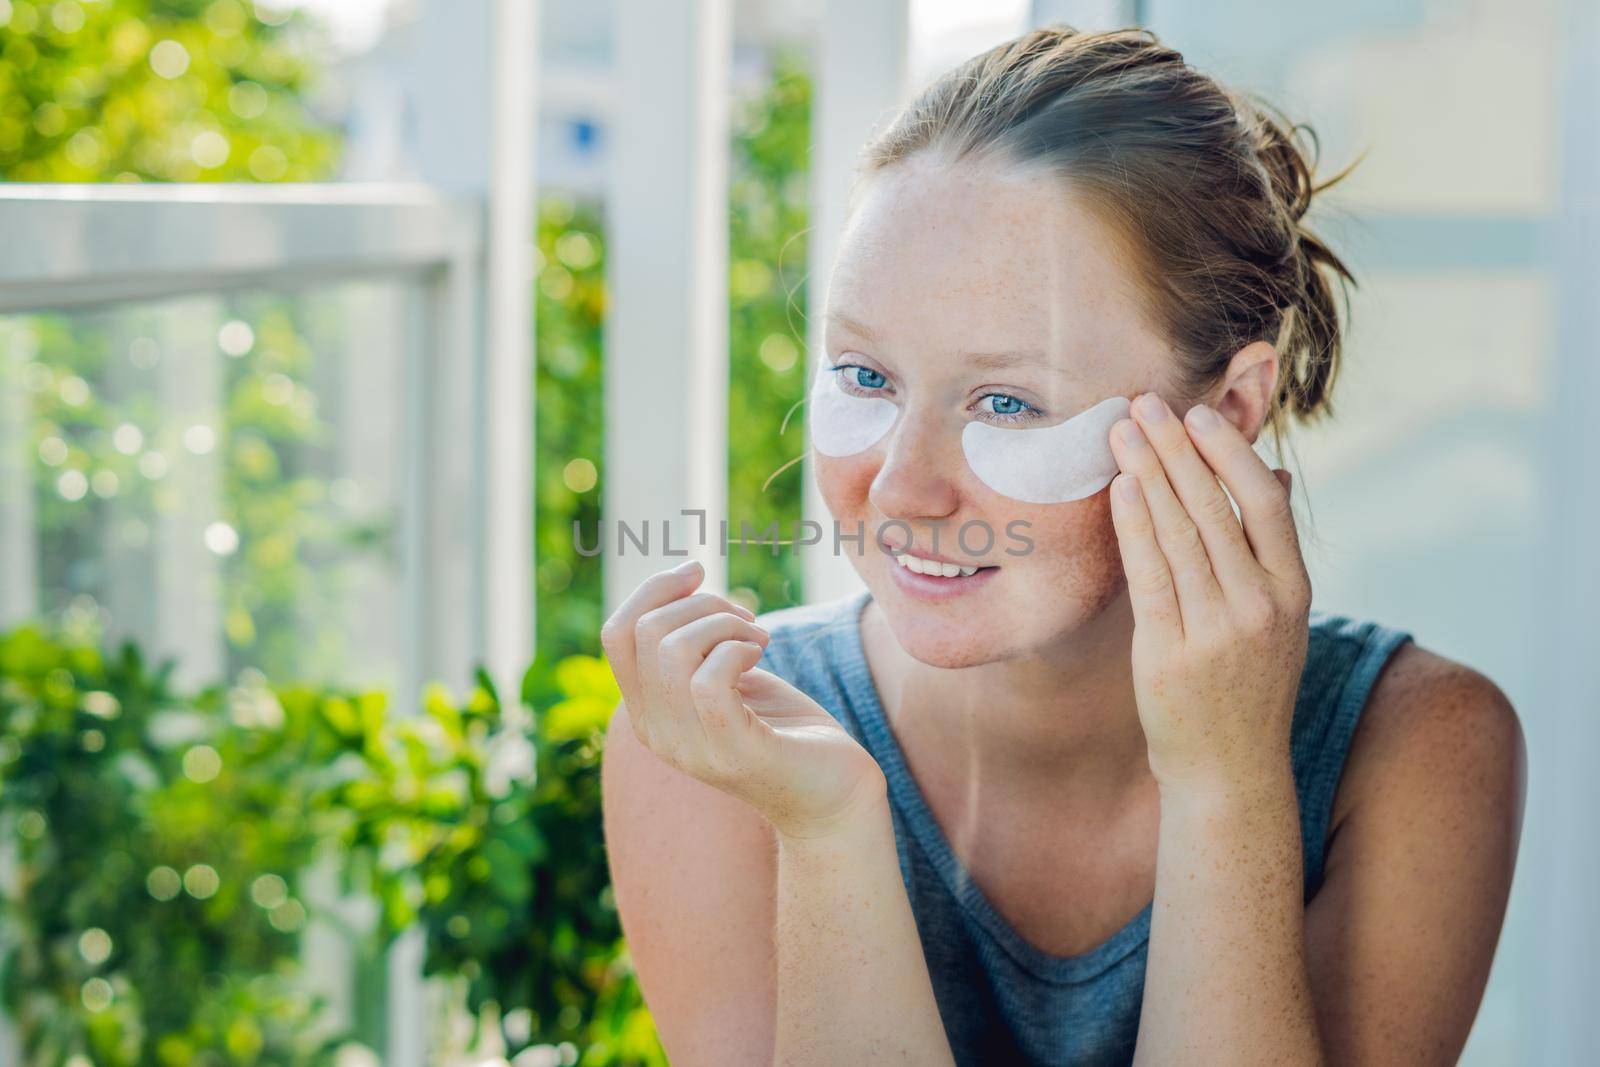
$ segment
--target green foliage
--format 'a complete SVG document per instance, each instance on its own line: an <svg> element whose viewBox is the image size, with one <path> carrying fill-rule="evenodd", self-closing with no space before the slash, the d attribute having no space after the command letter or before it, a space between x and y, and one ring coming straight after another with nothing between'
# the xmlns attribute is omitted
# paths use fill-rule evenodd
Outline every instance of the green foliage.
<svg viewBox="0 0 1600 1067"><path fill-rule="evenodd" d="M306 992L295 963L296 935L308 912L287 884L311 860L314 843L302 806L311 784L306 768L337 750L306 708L292 716L257 684L180 703L169 689L167 669L150 671L132 646L108 659L93 648L23 628L0 639L0 846L13 850L3 897L5 965L0 972L0 994L21 1032L30 1063L55 1066L78 1054L103 1064L326 1063L329 1047L314 1031L321 1004Z"/></svg>
<svg viewBox="0 0 1600 1067"><path fill-rule="evenodd" d="M122 568L152 569L144 554L162 515L172 513L180 495L170 475L189 450L164 405L165 359L222 357L167 336L175 322L213 317L212 330L234 321L252 343L224 364L218 417L202 422L223 461L219 514L239 544L221 566L229 672L253 665L278 677L324 675L343 650L319 609L341 592L326 567L316 574L307 559L335 560L387 536L393 525L387 514L356 514L332 501L318 465L332 434L311 389L318 367L310 337L328 317L325 299L249 294L217 300L212 307L122 307L77 316L43 315L0 321L0 341L31 347L37 356L24 366L24 385L34 408L33 437L43 610L56 621L95 628L113 552ZM334 174L339 134L313 115L307 103L321 42L317 23L289 9L235 0L0 0L0 181L318 181ZM137 446L117 448L112 434L123 425L137 429ZM306 663L307 648L321 651L321 661Z"/></svg>
<svg viewBox="0 0 1600 1067"><path fill-rule="evenodd" d="M558 663L551 683L562 699L530 715L525 707L504 707L485 673L459 706L440 686L429 687L420 718L389 723L347 709L340 727L364 755L365 770L327 797L329 805L353 817L343 843L352 853L376 857L376 884L386 927L392 936L419 922L427 934L427 974L462 975L467 981L467 1008L476 1015L487 1005L528 1013L535 1044L570 1041L581 1049L594 1048L589 1062L619 1062L600 1055L636 1031L637 994L620 959L620 928L609 889L600 818L599 765L605 723L620 697L605 661L579 655Z"/></svg>
<svg viewBox="0 0 1600 1067"><path fill-rule="evenodd" d="M600 205L556 193L541 198L537 228L536 335L537 367L536 375L535 532L538 661L551 664L570 654L599 655L598 631L603 621L601 557L581 557L574 548L573 525L578 522L585 544L592 544L600 519L604 435L601 327L605 309L604 246Z"/></svg>
<svg viewBox="0 0 1600 1067"><path fill-rule="evenodd" d="M311 74L315 24L303 16L233 0L0 0L0 179L12 181L313 181L333 173L338 138L309 115L305 100Z"/></svg>
<svg viewBox="0 0 1600 1067"><path fill-rule="evenodd" d="M106 1065L328 1063L338 1043L354 1036L335 1027L297 961L300 932L321 919L370 957L415 925L426 931L426 973L465 978L470 1011L493 1007L521 1018L514 1045L573 1043L586 1065L664 1063L628 967L607 879L599 810L599 757L604 725L619 696L604 661L579 656L560 662L548 684L561 697L542 710L503 706L485 674L459 703L438 685L429 689L419 715L395 716L380 693L271 687L256 673L188 697L172 692L168 666L151 671L131 645L112 658L85 644L27 627L0 637L0 846L16 850L5 900L0 995L22 1031L31 1062L53 1067L81 1054ZM311 873L329 864L345 894L379 901L376 922L352 925L338 906L308 890Z"/></svg>
<svg viewBox="0 0 1600 1067"><path fill-rule="evenodd" d="M811 82L799 54L777 53L770 77L753 93L736 101L731 134L729 507L735 539L740 518L750 523L755 538L777 521L780 538L795 534L801 511L802 481L798 458L806 446L800 410L806 367L804 314ZM583 557L574 549L574 521L588 547L601 528L600 498L606 474L604 459L602 324L605 307L603 218L599 205L555 194L542 199L538 228L536 521L539 663L551 663L573 654L599 655L604 555ZM751 546L747 551L729 547L729 589L748 606L760 612L801 602L800 562L790 547Z"/></svg>
<svg viewBox="0 0 1600 1067"><path fill-rule="evenodd" d="M776 54L772 74L756 95L737 103L732 153L730 240L730 361L729 488L730 534L737 539L740 519L750 522L752 542L776 521L779 539L798 537L803 482L798 460L807 447L799 403L804 395L806 358L805 318L811 81L798 54ZM776 557L767 545L751 545L748 551L729 547L729 589L753 611L767 611L801 602L801 563L792 546L781 546Z"/></svg>
<svg viewBox="0 0 1600 1067"><path fill-rule="evenodd" d="M167 339L179 312L159 306L0 320L0 342L33 346L19 367L30 408L42 604L54 627L0 635L0 852L3 856L0 995L28 1042L29 1062L54 1067L82 1054L98 1064L328 1064L341 1040L379 1041L382 1020L338 1026L299 960L303 931L319 924L349 939L363 969L381 971L382 950L402 929L424 930L427 973L459 982L470 1010L503 1021L509 1048L571 1041L585 1065L665 1063L627 962L610 892L599 813L600 735L618 696L598 648L602 559L577 556L571 528L598 529L603 478L604 235L599 205L548 194L538 214L536 532L539 647L517 703L503 703L483 676L462 701L435 687L415 715L394 715L378 693L286 685L287 679L331 678L350 657L330 613L345 593L334 563L391 554L392 515L340 502L326 452L335 425L322 414L340 305L316 295L233 294L210 301L204 346ZM332 175L339 142L306 105L317 42L310 21L231 0L0 0L0 181L317 181ZM803 432L806 181L810 85L797 56L777 56L771 82L735 107L730 235L730 514L792 534L799 515ZM238 538L219 563L228 685L183 694L129 646L110 657L97 650L108 574L149 577L154 532L182 498L166 471L190 451L161 384L176 360L222 358L212 430L218 514ZM799 568L792 552L729 555L733 594L759 611L799 602ZM331 870L347 900L322 899L311 880ZM369 898L378 904L362 922L341 904Z"/></svg>

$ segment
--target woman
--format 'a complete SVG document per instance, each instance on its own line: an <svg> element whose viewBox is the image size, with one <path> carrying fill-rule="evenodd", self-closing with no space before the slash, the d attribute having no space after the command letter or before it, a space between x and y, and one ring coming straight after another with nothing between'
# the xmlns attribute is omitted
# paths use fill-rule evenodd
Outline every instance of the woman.
<svg viewBox="0 0 1600 1067"><path fill-rule="evenodd" d="M809 404L818 483L844 537L865 525L868 549L851 557L868 591L839 601L754 615L699 586L695 563L648 578L607 621L602 640L624 694L610 731L603 782L617 903L645 995L674 1064L1450 1063L1462 1050L1487 978L1512 876L1525 783L1517 714L1492 682L1383 625L1313 610L1284 471L1269 470L1250 446L1264 429L1326 411L1341 341L1333 287L1350 277L1334 254L1300 225L1315 187L1307 161L1282 125L1141 31L1090 35L1049 27L994 48L933 84L869 147L830 285L825 359Z"/></svg>

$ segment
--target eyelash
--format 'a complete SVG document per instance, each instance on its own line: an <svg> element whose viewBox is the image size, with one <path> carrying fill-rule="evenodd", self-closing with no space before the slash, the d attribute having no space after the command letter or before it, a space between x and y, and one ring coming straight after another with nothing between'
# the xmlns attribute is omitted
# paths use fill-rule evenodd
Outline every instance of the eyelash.
<svg viewBox="0 0 1600 1067"><path fill-rule="evenodd" d="M1018 398L1011 395L997 392L984 394L979 401L997 397L1001 397L1012 400L1021 405L1023 410L1005 413L992 411L985 413L993 421L1003 424L1031 421L1042 413ZM858 382L848 380L847 376L839 376L841 388L852 395L871 395L865 392L855 392L852 390L867 390L874 387L861 386ZM860 365L846 363L830 367L830 372L836 372L848 369L864 370L883 378L882 373Z"/></svg>

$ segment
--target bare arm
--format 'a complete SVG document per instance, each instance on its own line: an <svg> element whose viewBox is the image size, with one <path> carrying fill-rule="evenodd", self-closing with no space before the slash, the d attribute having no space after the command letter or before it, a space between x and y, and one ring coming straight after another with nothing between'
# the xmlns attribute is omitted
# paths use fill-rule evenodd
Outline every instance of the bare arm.
<svg viewBox="0 0 1600 1067"><path fill-rule="evenodd" d="M692 566L651 576L608 619L601 638L624 698L613 717L603 769L606 832L616 896L645 995L675 1063L801 1064L875 1062L888 1056L922 1064L953 1063L897 861L882 770L827 711L783 678L756 666L770 637L747 611L710 592L691 595L702 574Z"/></svg>
<svg viewBox="0 0 1600 1067"><path fill-rule="evenodd" d="M830 834L805 839L780 835L777 927L778 993L776 1065L902 1062L930 1066L954 1062L934 997L930 978L899 867L886 795L879 792L859 814Z"/></svg>
<svg viewBox="0 0 1600 1067"><path fill-rule="evenodd" d="M1516 712L1497 687L1478 673L1410 644L1396 653L1358 727L1340 787L1324 885L1307 908L1307 956L1320 1027L1329 1058L1338 1064L1455 1064L1468 1038L1489 974L1510 890L1520 835L1526 776L1525 748Z"/></svg>
<svg viewBox="0 0 1600 1067"><path fill-rule="evenodd" d="M1223 1062L1238 1064L1315 1064L1323 1062L1303 950L1304 917L1298 811L1287 754L1279 768L1263 774L1258 788L1209 792L1162 789L1157 878L1136 1063Z"/></svg>
<svg viewBox="0 0 1600 1067"><path fill-rule="evenodd" d="M1520 833L1526 769L1521 727L1509 702L1487 678L1411 645L1395 654L1358 729L1340 786L1324 884L1301 918L1299 848L1293 813L1265 789L1254 806L1246 796L1163 804L1157 895L1139 1046L1140 1058L1161 1063L1205 1053L1234 1062L1453 1065L1465 1044L1487 980L1507 902Z"/></svg>
<svg viewBox="0 0 1600 1067"><path fill-rule="evenodd" d="M750 806L665 764L635 739L625 708L620 704L610 722L602 764L602 800L610 874L628 949L660 1039L674 1067L721 1067L728 1064L765 1064L771 1061L775 996L773 942L776 845L771 826Z"/></svg>
<svg viewBox="0 0 1600 1067"><path fill-rule="evenodd" d="M1233 422L1199 403L1180 421L1160 397L1141 396L1110 438L1123 471L1112 483L1113 512L1134 612L1133 668L1138 709L1162 799L1156 894L1136 1059L1142 1062L1226 1061L1232 1063L1451 1063L1460 1052L1479 1002L1503 915L1519 833L1525 772L1520 726L1505 696L1481 675L1410 646L1400 649L1380 677L1347 757L1323 885L1311 906L1303 909L1297 819L1288 754L1296 689L1303 668L1311 591L1288 496L1287 471L1269 471ZM1253 428L1250 390L1229 390L1233 415ZM1256 348L1257 367L1275 354Z"/></svg>
<svg viewBox="0 0 1600 1067"><path fill-rule="evenodd" d="M920 1064L953 1063L898 865L886 799L881 793L828 834L811 837L781 836L751 807L660 762L635 739L621 705L611 720L602 770L604 815L613 883L632 959L663 1044L675 1065L784 1064L904 1061Z"/></svg>

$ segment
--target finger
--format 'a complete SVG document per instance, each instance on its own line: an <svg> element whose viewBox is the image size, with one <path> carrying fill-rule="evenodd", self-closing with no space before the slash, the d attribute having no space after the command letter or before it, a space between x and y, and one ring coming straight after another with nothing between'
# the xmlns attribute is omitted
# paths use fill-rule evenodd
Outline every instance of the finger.
<svg viewBox="0 0 1600 1067"><path fill-rule="evenodd" d="M636 625L639 618L647 612L682 597L697 587L704 575L697 561L691 561L680 567L660 572L647 578L612 612L601 629L602 647L632 714L637 704L642 711L643 702L639 698L636 664Z"/></svg>
<svg viewBox="0 0 1600 1067"><path fill-rule="evenodd" d="M689 675L716 641L726 637L747 637L765 646L769 634L741 614L730 613L739 606L711 592L700 592L646 612L635 625L635 663L645 711L646 726L660 742L652 748L669 761L678 761L703 745L700 728L685 713L685 702L678 698L674 675ZM722 633L722 637L706 638L682 635L689 628L708 624L713 624L710 633ZM742 629L717 629L731 623Z"/></svg>
<svg viewBox="0 0 1600 1067"><path fill-rule="evenodd" d="M705 742L688 689L689 678L716 644L726 640L750 640L764 648L770 638L764 629L722 609L720 596L702 593L648 613L639 622L638 657L640 684L649 708L651 734L661 740L663 747L657 752L674 759L704 748Z"/></svg>
<svg viewBox="0 0 1600 1067"><path fill-rule="evenodd" d="M689 690L713 766L725 774L751 769L764 732L770 728L751 712L738 689L738 680L760 660L764 648L753 641L724 640L713 647L690 677Z"/></svg>
<svg viewBox="0 0 1600 1067"><path fill-rule="evenodd" d="M1265 576L1244 535L1240 520L1215 472L1197 449L1186 426L1156 393L1146 393L1136 398L1131 410L1160 461L1178 499L1198 529L1214 572L1225 597L1230 589L1261 588Z"/></svg>
<svg viewBox="0 0 1600 1067"><path fill-rule="evenodd" d="M1137 478L1127 472L1115 476L1110 484L1111 509L1132 605L1137 625L1148 628L1169 643L1181 642L1184 632L1181 610L1166 558L1159 547L1152 521Z"/></svg>
<svg viewBox="0 0 1600 1067"><path fill-rule="evenodd" d="M601 643L636 728L640 725L636 716L646 708L639 688L636 660L636 628L639 618L648 612L685 596L697 588L704 576L703 569L696 560L680 567L660 572L644 580L613 612L601 629ZM734 604L735 609L753 620L755 615Z"/></svg>
<svg viewBox="0 0 1600 1067"><path fill-rule="evenodd" d="M1114 453L1123 471L1138 479L1145 505L1150 515L1157 542L1166 559L1183 617L1185 630L1221 615L1225 603L1198 528L1174 493L1158 457L1134 419L1121 419L1114 425L1111 434Z"/></svg>
<svg viewBox="0 0 1600 1067"><path fill-rule="evenodd" d="M1278 477L1235 426L1205 405L1195 405L1186 416L1186 423L1192 427L1196 447L1215 471L1239 506L1244 532L1253 554L1264 570L1281 581L1299 581L1304 575L1304 562L1292 510L1288 472Z"/></svg>

